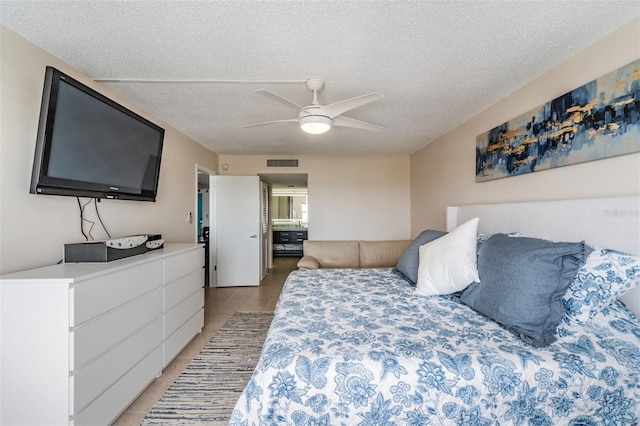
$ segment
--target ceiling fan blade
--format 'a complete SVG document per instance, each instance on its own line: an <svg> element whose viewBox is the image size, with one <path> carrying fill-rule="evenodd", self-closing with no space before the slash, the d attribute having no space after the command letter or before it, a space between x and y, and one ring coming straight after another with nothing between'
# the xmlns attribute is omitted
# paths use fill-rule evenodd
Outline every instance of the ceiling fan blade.
<svg viewBox="0 0 640 426"><path fill-rule="evenodd" d="M348 127L361 129L374 131L378 131L383 129L383 127L370 123L358 120L343 116L337 116L332 121L332 125L335 126Z"/></svg>
<svg viewBox="0 0 640 426"><path fill-rule="evenodd" d="M285 119L281 120L277 120L259 123L243 126L246 128L250 127L254 127L266 125L281 123L286 122L298 122L298 119Z"/></svg>
<svg viewBox="0 0 640 426"><path fill-rule="evenodd" d="M303 108L292 101L289 100L264 89L259 89L255 91L255 92L283 104L295 109L299 111L303 109Z"/></svg>
<svg viewBox="0 0 640 426"><path fill-rule="evenodd" d="M324 111L332 118L336 117L348 111L369 103L383 98L384 96L380 92L375 92L369 94L363 95L323 106Z"/></svg>

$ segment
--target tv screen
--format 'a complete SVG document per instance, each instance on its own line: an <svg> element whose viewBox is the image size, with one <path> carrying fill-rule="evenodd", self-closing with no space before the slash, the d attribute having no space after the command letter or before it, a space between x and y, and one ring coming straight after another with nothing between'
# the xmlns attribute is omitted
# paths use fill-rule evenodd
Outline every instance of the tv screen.
<svg viewBox="0 0 640 426"><path fill-rule="evenodd" d="M30 192L40 194L151 201L156 199L164 133L164 129L54 68L47 66L45 78Z"/></svg>

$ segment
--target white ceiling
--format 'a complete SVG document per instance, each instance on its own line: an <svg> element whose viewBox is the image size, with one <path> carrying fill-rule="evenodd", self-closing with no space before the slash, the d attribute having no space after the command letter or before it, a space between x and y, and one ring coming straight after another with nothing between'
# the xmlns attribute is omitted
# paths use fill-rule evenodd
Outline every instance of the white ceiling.
<svg viewBox="0 0 640 426"><path fill-rule="evenodd" d="M640 0L614 1L283 1L83 1L0 0L0 23L95 79L107 79L106 85L123 96L219 154L304 155L411 154L640 14ZM243 127L258 122L298 117L296 111L253 92L265 88L304 106L310 104L311 96L303 82L310 77L324 78L326 85L319 98L322 105L379 90L385 98L344 114L349 117L385 126L380 132L335 127L325 135L309 137L292 123L252 128Z"/></svg>

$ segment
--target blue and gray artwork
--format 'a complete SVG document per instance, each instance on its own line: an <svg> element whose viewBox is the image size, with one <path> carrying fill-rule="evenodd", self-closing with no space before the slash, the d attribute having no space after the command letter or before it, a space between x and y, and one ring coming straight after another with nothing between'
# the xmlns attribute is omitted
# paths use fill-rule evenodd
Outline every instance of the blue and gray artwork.
<svg viewBox="0 0 640 426"><path fill-rule="evenodd" d="M640 59L588 83L484 133L477 137L476 158L476 181L480 182L583 162L632 153L640 151Z"/></svg>

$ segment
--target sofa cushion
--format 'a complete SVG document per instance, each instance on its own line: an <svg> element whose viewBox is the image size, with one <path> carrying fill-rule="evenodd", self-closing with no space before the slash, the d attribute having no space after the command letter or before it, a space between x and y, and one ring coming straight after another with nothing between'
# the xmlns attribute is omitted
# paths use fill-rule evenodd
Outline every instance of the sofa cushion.
<svg viewBox="0 0 640 426"><path fill-rule="evenodd" d="M360 267L360 262L359 245L358 241L328 241L306 240L303 243L303 252L304 256L312 256L317 260L321 268L356 268Z"/></svg>
<svg viewBox="0 0 640 426"><path fill-rule="evenodd" d="M300 269L318 269L320 268L320 264L317 260L317 259L311 256L303 256L297 263L297 267Z"/></svg>
<svg viewBox="0 0 640 426"><path fill-rule="evenodd" d="M410 240L390 240L386 241L359 241L360 258L360 267L363 268L390 267L394 267L403 253L412 241Z"/></svg>

